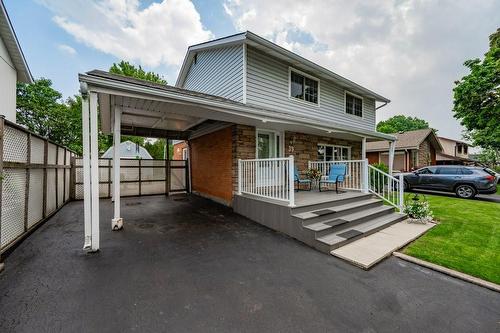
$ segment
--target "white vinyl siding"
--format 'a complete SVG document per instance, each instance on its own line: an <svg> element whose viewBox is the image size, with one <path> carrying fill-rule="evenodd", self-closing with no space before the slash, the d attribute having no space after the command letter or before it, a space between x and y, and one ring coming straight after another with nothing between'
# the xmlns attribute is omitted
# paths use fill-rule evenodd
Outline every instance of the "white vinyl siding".
<svg viewBox="0 0 500 333"><path fill-rule="evenodd" d="M344 99L345 89L325 79L321 79L321 90L319 98L319 105L294 100L289 97L289 64L282 62L251 47L247 47L247 104L285 112L322 121L331 121L339 124L362 128L368 130L375 130L375 100L370 98L363 98L363 117L354 117L345 114L345 104Z"/></svg>
<svg viewBox="0 0 500 333"><path fill-rule="evenodd" d="M184 83L182 87L191 90L226 98L243 103L243 48L240 44L236 46L226 47L198 52L190 67Z"/></svg>
<svg viewBox="0 0 500 333"><path fill-rule="evenodd" d="M0 38L0 115L4 115L6 119L12 122L16 122L16 91L17 73L3 41Z"/></svg>

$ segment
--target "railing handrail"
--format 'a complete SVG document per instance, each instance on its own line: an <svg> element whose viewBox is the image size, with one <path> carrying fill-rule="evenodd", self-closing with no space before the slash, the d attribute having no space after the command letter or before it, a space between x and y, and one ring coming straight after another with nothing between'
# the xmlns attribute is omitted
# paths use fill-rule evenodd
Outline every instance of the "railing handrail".
<svg viewBox="0 0 500 333"><path fill-rule="evenodd" d="M400 181L397 178L377 168L369 164L368 167L387 176L392 178L393 180L398 181Z"/></svg>
<svg viewBox="0 0 500 333"><path fill-rule="evenodd" d="M357 162L364 162L364 160L360 159L358 160L346 160L330 161L310 161L308 162L315 163L340 163Z"/></svg>
<svg viewBox="0 0 500 333"><path fill-rule="evenodd" d="M257 159L241 159L242 162L262 161L277 161L290 160L290 157L281 157L279 158L275 158Z"/></svg>

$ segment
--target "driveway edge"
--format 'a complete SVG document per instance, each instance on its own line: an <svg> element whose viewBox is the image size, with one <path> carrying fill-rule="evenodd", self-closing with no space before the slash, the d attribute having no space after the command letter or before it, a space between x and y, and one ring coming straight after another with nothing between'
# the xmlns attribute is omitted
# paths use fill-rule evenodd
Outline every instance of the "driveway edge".
<svg viewBox="0 0 500 333"><path fill-rule="evenodd" d="M438 265L417 258L398 252L393 252L394 256L406 261L440 272L459 279L475 284L480 286L500 293L500 285L460 272Z"/></svg>

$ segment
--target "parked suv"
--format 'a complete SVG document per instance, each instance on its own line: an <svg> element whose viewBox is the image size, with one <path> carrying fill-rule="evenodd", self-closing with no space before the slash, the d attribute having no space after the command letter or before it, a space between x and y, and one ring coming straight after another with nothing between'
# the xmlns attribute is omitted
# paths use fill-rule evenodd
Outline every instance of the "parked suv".
<svg viewBox="0 0 500 333"><path fill-rule="evenodd" d="M477 194L491 194L496 192L496 186L498 181L498 177L496 173L488 168L480 167L453 166L430 166L422 168L410 173L403 173L404 179L404 185L406 190L414 188L451 192L455 192L458 197L463 198L472 198Z"/></svg>

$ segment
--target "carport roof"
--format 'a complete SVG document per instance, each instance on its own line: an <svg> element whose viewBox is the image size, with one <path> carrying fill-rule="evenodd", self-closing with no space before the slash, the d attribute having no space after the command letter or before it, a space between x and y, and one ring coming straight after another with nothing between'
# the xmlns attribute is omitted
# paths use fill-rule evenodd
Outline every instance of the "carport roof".
<svg viewBox="0 0 500 333"><path fill-rule="evenodd" d="M98 92L102 126L104 132L111 132L110 110L116 106L127 108L131 113L136 112L134 121L137 126L159 130L174 130L178 132L184 132L197 125L207 119L258 126L258 124L269 123L291 126L296 130L302 128L308 128L327 133L335 132L358 136L364 136L372 140L394 140L394 136L331 122L327 122L299 116L282 111L260 108L217 96L202 93L167 85L160 84L98 70L93 70L84 74L79 75L80 82L87 85L89 91ZM179 121L183 120L183 124L174 128L167 128L165 123L147 122L148 117L151 118L151 113L147 114L144 110L145 100L158 104L155 109L157 117L161 118L166 116L159 116L160 112L172 115ZM121 124L127 125L126 118ZM178 136L172 138L182 138Z"/></svg>

